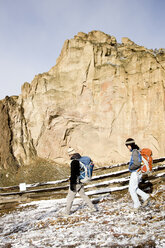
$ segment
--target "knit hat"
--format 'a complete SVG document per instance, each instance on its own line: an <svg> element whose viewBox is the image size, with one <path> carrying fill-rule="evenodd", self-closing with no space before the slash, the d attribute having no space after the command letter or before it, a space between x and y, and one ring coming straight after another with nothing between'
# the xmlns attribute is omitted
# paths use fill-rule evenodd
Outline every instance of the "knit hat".
<svg viewBox="0 0 165 248"><path fill-rule="evenodd" d="M78 153L74 153L71 157L70 159L72 160L76 159L74 160L79 160L81 157L82 156Z"/></svg>
<svg viewBox="0 0 165 248"><path fill-rule="evenodd" d="M135 140L131 138L128 138L125 142L126 147L127 146L130 145L135 144Z"/></svg>
<svg viewBox="0 0 165 248"><path fill-rule="evenodd" d="M68 149L68 154L71 155L77 152L72 148L70 146Z"/></svg>

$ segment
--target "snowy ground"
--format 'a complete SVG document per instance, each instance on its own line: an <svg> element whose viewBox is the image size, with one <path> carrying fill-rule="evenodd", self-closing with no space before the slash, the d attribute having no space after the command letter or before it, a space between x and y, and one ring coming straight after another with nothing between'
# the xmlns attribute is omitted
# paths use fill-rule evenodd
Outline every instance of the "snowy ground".
<svg viewBox="0 0 165 248"><path fill-rule="evenodd" d="M149 206L143 208L137 213L132 212L132 201L127 191L124 193L111 194L100 198L101 199L95 198L95 201L99 201L97 204L99 211L92 214L80 199L75 200L72 208L73 212L68 218L62 215L65 207L66 201L65 199L57 200L42 200L20 205L14 210L1 214L0 219L0 247L4 248L8 248L12 247L17 248L29 248L62 247L71 248L76 247L80 248L97 247L157 247L155 248L165 247L165 205L164 207L165 198L164 193L165 185L159 185L154 192Z"/></svg>

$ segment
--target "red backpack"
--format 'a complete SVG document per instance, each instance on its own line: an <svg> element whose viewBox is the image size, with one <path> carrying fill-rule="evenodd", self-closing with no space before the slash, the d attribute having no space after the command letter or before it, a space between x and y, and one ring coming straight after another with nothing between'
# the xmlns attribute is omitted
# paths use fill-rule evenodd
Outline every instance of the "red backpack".
<svg viewBox="0 0 165 248"><path fill-rule="evenodd" d="M140 151L142 158L141 172L143 173L152 171L152 162L153 164L152 151L148 148L144 148Z"/></svg>

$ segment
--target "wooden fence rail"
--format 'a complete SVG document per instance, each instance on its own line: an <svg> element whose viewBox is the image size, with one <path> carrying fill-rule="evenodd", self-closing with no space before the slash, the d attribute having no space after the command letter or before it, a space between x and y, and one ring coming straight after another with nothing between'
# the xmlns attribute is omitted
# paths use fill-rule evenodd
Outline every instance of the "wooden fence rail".
<svg viewBox="0 0 165 248"><path fill-rule="evenodd" d="M115 191L122 190L128 187L129 177L130 176L123 177L119 177L129 173L129 169L124 169L126 170L115 171L110 173L93 176L91 183L85 186L86 189L95 188L97 190L93 190L86 193L89 195L96 194L102 194L102 193ZM53 192L53 195L66 194L67 191L69 186L67 185L61 185L64 183L68 182L69 178L66 179L42 183L28 184L26 186L27 189L29 188L33 188L42 186L55 185L59 185L56 187L52 187L36 189L32 190L33 189L26 190L24 191L14 192L0 193L1 198L2 197L13 196L17 195L21 196L24 194L29 194L49 192ZM152 174L148 176L148 180L154 180L158 178L164 178L165 176L165 164L161 164L163 165L153 167L153 172ZM19 189L19 185L15 186L5 187L0 188L1 191L15 190ZM118 185L117 187L107 188L105 188L106 187L110 185L116 185L114 184ZM108 181L103 181L103 179L109 178L113 178L112 177L114 178ZM110 168L109 167L105 167L105 171ZM162 170L162 173L154 174L157 172L161 172ZM103 187L104 187L104 188L100 189L97 188ZM95 181L100 181L95 183L94 184Z"/></svg>
<svg viewBox="0 0 165 248"><path fill-rule="evenodd" d="M45 182L41 182L30 184L26 184L26 188L32 188L44 186L51 185L59 184L64 183L69 181L69 178L64 179L60 180ZM115 165L107 166L96 168L94 168L94 171L100 171L108 169L111 169L124 166L129 164L129 162L126 163L116 164ZM116 177L117 176L123 175L129 172L129 171L127 168L126 170L118 171L113 173L105 174L107 175L101 175L103 176L99 179L105 179L103 178L114 176L114 173L116 173ZM20 188L20 186L18 185L13 185L15 186L1 187L0 186L0 191L16 190ZM160 162L161 162L165 161L165 157L161 157L163 158L154 159L153 162L153 164ZM95 176L91 179L94 180L98 180L100 176ZM164 168L162 167L158 169L160 170ZM156 170L156 168L153 168L153 170Z"/></svg>

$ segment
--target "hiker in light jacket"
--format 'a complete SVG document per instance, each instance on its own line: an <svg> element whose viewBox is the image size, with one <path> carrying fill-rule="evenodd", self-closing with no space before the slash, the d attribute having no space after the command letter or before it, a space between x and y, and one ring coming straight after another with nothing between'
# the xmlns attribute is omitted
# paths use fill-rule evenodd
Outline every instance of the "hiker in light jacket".
<svg viewBox="0 0 165 248"><path fill-rule="evenodd" d="M77 193L83 198L91 210L92 211L96 211L96 209L94 205L86 194L85 195L84 187L83 183L81 183L79 178L80 174L80 165L79 160L81 157L81 155L80 154L75 152L73 148L69 148L68 151L71 161L71 171L70 184L69 191L67 197L66 211L65 212L67 216L68 214L69 216L72 205L74 199Z"/></svg>
<svg viewBox="0 0 165 248"><path fill-rule="evenodd" d="M143 206L146 206L148 203L150 195L146 193L140 189L139 189L138 185L142 176L141 175L141 170L140 170L142 158L141 159L140 149L135 143L134 139L130 138L126 140L125 144L130 151L131 153L131 158L129 164L129 170L131 173L129 184L129 191L134 204L134 209L138 209L141 206L141 204L139 200L138 195L140 195L143 201Z"/></svg>

